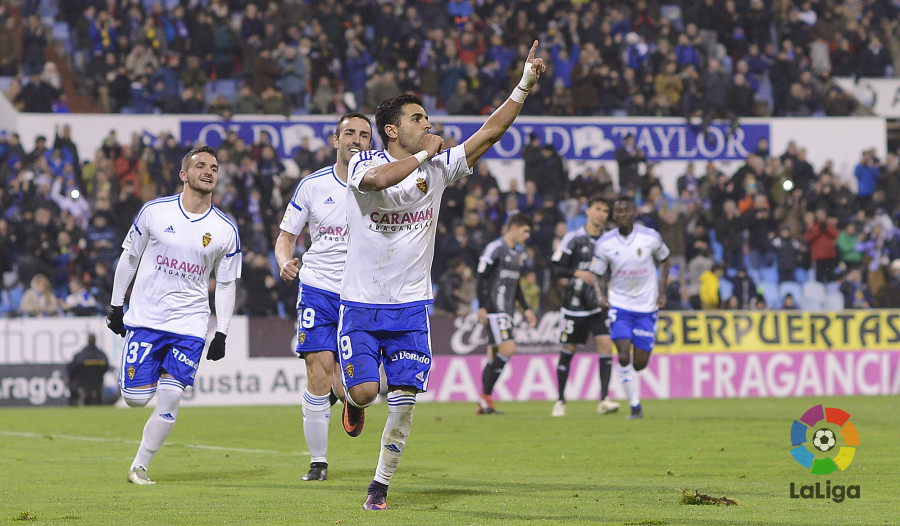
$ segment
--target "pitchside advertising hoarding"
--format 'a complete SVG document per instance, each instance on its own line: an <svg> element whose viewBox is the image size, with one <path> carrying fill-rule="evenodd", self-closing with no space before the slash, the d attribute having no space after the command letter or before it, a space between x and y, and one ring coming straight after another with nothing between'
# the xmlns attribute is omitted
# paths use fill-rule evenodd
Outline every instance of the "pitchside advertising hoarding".
<svg viewBox="0 0 900 526"><path fill-rule="evenodd" d="M637 376L642 398L776 397L834 395L880 395L900 393L900 310L868 310L827 313L767 311L660 312L656 347L649 366ZM294 322L282 319L234 317L229 332L226 359L216 362L201 360L194 388L187 391L185 405L254 405L298 403L307 384L303 361L295 358L296 335ZM109 333L102 318L65 318L52 321L30 319L0 320L0 406L60 403L69 396L60 389L64 385L63 367L83 345L90 331L99 335L99 345L117 365L123 340ZM480 393L486 334L473 315L463 317L433 316L432 321L433 362L427 392L420 396L421 401L475 401ZM517 350L494 389L496 400L556 400L556 370L561 314L553 312L544 314L535 329L516 319ZM590 346L575 356L566 393L569 400L597 399L599 391L597 355ZM616 378L611 383L612 397L625 398ZM115 386L115 374L109 373L107 382Z"/></svg>

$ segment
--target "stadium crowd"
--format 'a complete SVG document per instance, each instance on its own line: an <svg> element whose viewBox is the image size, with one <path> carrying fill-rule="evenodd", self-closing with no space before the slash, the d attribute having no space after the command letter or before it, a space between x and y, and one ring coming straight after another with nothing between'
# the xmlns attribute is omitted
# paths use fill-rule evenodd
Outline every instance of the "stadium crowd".
<svg viewBox="0 0 900 526"><path fill-rule="evenodd" d="M712 164L691 164L677 181L678 195L666 194L650 168L640 169L634 186L620 187L604 168L588 168L570 179L565 162L552 147L535 140L524 149L524 189L514 182L504 193L484 162L477 165L474 174L448 187L441 208L433 274L437 310L465 314L475 296L473 270L484 246L499 235L508 214L517 209L532 216L536 226L527 247L531 259L522 285L535 310L555 310L559 305L562 283L551 275L548 261L564 233L585 223L584 209L589 196L599 193L614 198L622 189L639 203L639 221L658 230L672 251L673 278L668 295L668 309L790 307L789 295L799 305L807 283L817 283L842 299L834 308L900 307L900 157L891 151L883 162L870 151L863 152L855 171L859 189L854 193L828 163L817 170L806 160L804 148L792 143L785 152L771 154L763 145L733 174L722 173ZM101 148L83 162L65 124L51 141L38 136L35 149L26 153L17 134L0 135L0 172L6 183L0 190L0 312L4 315L92 315L101 313L108 302L118 248L139 208L150 198L179 192L177 173L187 147L166 134L151 142L139 135L123 145L111 131ZM265 133L258 142L249 145L232 134L219 148L220 181L213 201L237 220L246 260L236 312L253 315L292 316L297 288L277 279L273 267L273 245L282 211L298 180L288 175ZM334 154L330 146L311 152L300 147L293 157L305 175L329 164ZM630 160L620 159L619 176L630 167Z"/></svg>
<svg viewBox="0 0 900 526"><path fill-rule="evenodd" d="M897 8L890 2L764 1L641 2L605 5L598 2L404 1L390 3L339 1L42 1L25 1L15 16L8 0L0 4L0 26L17 29L16 16L22 16L21 41L0 33L0 75L13 76L10 96L24 111L65 110L58 70L39 50L49 42L43 14L70 29L72 65L84 72L82 88L110 112L337 113L357 108L370 112L380 99L405 91L419 93L433 114L479 114L498 104L480 94L503 92L526 44L540 37L552 67L526 102L526 115L692 115L702 128L711 119L758 115L847 115L854 102L830 83L831 75L892 76ZM433 272L437 312L468 313L475 297L473 271L483 247L498 235L509 212L519 209L535 219L523 289L534 310L558 309L562 284L549 273L549 258L564 233L585 223L584 207L590 195L629 193L639 206L639 221L658 230L672 251L673 268L667 308L863 308L900 306L900 158L892 151L883 160L863 151L853 174L835 174L830 164L813 168L801 143L773 153L762 143L735 173L722 173L712 164L690 164L669 195L629 138L617 149L618 174L594 167L573 174L553 146L533 137L523 151L524 184L502 191L485 163L446 191L441 209ZM0 132L0 316L100 315L108 304L116 258L131 220L146 200L180 191L180 160L189 147L167 134L121 138L111 131L97 152L79 152L66 124L52 138L36 137L29 152L16 132ZM297 288L277 279L272 252L282 211L296 184L264 133L252 145L231 134L219 149L220 177L214 202L238 221L245 258L236 313L293 317ZM293 156L302 176L334 161L331 147L313 150L303 143ZM227 84L233 91L207 98ZM856 191L845 183L848 177L857 178Z"/></svg>
<svg viewBox="0 0 900 526"><path fill-rule="evenodd" d="M831 83L832 76L891 77L898 52L898 4L884 0L844 1L735 0L603 2L556 0L403 0L392 2L349 0L25 0L14 13L11 0L4 0L0 13L0 57L0 76L13 77L7 92L23 111L68 111L57 63L46 60L45 48L56 41L70 67L82 73L76 80L80 94L93 98L104 112L266 114L372 112L379 100L407 91L419 93L430 113L485 114L498 103L492 99L518 77L515 70L537 37L547 51L549 71L528 99L524 115L701 115L705 117L847 115L855 110L854 100Z"/></svg>

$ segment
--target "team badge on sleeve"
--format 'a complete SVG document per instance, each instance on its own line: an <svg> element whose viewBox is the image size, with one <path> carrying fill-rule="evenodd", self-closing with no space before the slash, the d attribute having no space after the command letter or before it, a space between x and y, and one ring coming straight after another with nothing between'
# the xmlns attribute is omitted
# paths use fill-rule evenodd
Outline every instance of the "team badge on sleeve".
<svg viewBox="0 0 900 526"><path fill-rule="evenodd" d="M427 182L421 177L416 180L416 185L419 190L424 194L427 193Z"/></svg>
<svg viewBox="0 0 900 526"><path fill-rule="evenodd" d="M211 233L208 232L203 235L202 241L204 249L206 247L210 244L212 236Z"/></svg>

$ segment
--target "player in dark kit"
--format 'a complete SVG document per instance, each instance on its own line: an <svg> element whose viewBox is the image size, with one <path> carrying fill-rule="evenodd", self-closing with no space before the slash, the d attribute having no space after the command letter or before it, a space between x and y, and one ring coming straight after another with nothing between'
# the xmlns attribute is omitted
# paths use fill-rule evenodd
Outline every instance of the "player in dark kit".
<svg viewBox="0 0 900 526"><path fill-rule="evenodd" d="M487 325L489 342L488 355L490 360L486 365L482 376L483 389L477 412L479 414L487 414L496 413L491 395L495 384L506 364L515 351L515 342L513 338L513 318L517 302L522 308L527 321L533 328L536 324L536 317L533 311L528 307L522 290L519 284L519 279L527 257L524 250L521 246L530 236L533 225L531 218L522 213L515 213L507 220L506 229L502 237L488 244L479 260L477 279L477 289L479 305L478 316L479 321Z"/></svg>
<svg viewBox="0 0 900 526"><path fill-rule="evenodd" d="M564 319L560 340L562 347L557 368L558 388L558 401L553 405L552 416L560 417L565 415L566 401L564 393L569 374L569 368L577 346L587 343L588 333L594 334L599 355L599 372L601 389L598 413L605 414L617 411L620 404L607 399L612 367L612 346L607 319L607 310L601 307L590 268L596 241L605 232L610 206L601 196L595 196L590 199L586 210L587 222L584 226L565 234L552 258L552 269L555 277L568 279L562 311Z"/></svg>

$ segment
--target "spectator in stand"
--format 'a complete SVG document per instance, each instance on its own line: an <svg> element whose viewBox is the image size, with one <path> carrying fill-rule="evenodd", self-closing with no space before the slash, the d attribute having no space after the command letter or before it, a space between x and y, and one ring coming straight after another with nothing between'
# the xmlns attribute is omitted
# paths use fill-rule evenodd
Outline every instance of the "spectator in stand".
<svg viewBox="0 0 900 526"><path fill-rule="evenodd" d="M85 286L81 278L72 276L69 280L69 292L62 306L65 313L71 316L96 316L103 313L103 307L99 305L89 290Z"/></svg>
<svg viewBox="0 0 900 526"><path fill-rule="evenodd" d="M848 220L844 220L844 224L836 241L836 245L839 254L840 264L843 268L856 268L862 266L863 254L856 248L861 240L858 232L856 223Z"/></svg>
<svg viewBox="0 0 900 526"><path fill-rule="evenodd" d="M41 77L40 71L33 71L30 75L27 83L23 86L21 91L14 100L17 106L24 112L45 113L52 113L53 109L53 103L59 95L59 91Z"/></svg>
<svg viewBox="0 0 900 526"><path fill-rule="evenodd" d="M858 77L873 77L878 78L892 76L893 72L893 60L889 51L883 46L880 38L874 34L870 34L868 44L864 50L860 53L856 73Z"/></svg>
<svg viewBox="0 0 900 526"><path fill-rule="evenodd" d="M875 148L863 151L861 160L854 169L854 175L857 180L857 203L860 208L865 208L871 200L873 194L880 178L880 164L876 156Z"/></svg>
<svg viewBox="0 0 900 526"><path fill-rule="evenodd" d="M829 217L825 208L817 208L813 216L807 219L808 224L804 238L806 242L812 265L815 269L816 280L825 283L833 282L837 259L836 240L839 234L837 227L837 218Z"/></svg>
<svg viewBox="0 0 900 526"><path fill-rule="evenodd" d="M736 275L731 280L733 284L733 296L737 298L739 308L747 310L753 308L758 296L756 284L752 278L748 276L747 269L742 266L737 269Z"/></svg>
<svg viewBox="0 0 900 526"><path fill-rule="evenodd" d="M771 243L774 250L779 283L787 281L796 281L796 272L801 262L804 249L803 245L796 239L792 235L790 226L783 224L779 227L778 236L773 239Z"/></svg>
<svg viewBox="0 0 900 526"><path fill-rule="evenodd" d="M695 309L699 309L703 308L702 287L703 285L702 276L714 268L714 264L711 253L705 241L698 241L694 243L695 249L691 257L688 261L685 274L685 292L688 297L691 307ZM718 280L716 280L716 298L718 298Z"/></svg>
<svg viewBox="0 0 900 526"><path fill-rule="evenodd" d="M894 259L889 266L889 278L883 293L880 307L885 308L896 308L900 307L900 259Z"/></svg>
<svg viewBox="0 0 900 526"><path fill-rule="evenodd" d="M704 310L721 308L721 280L724 274L724 270L722 266L718 264L714 264L711 268L703 272L699 279L700 283L698 296L699 300L699 308Z"/></svg>
<svg viewBox="0 0 900 526"><path fill-rule="evenodd" d="M875 307L874 296L868 284L862 280L862 273L860 269L855 268L847 271L843 277L839 288L844 298L844 309L869 309Z"/></svg>
<svg viewBox="0 0 900 526"><path fill-rule="evenodd" d="M281 70L280 87L290 105L292 112L305 107L305 98L307 93L308 69L305 57L301 56L294 45L289 45L284 48L283 53L278 61L278 66Z"/></svg>
<svg viewBox="0 0 900 526"><path fill-rule="evenodd" d="M25 292L22 298L20 309L23 315L35 317L46 316L57 316L60 312L61 302L52 292L50 280L43 274L36 274L31 280L30 287Z"/></svg>
<svg viewBox="0 0 900 526"><path fill-rule="evenodd" d="M17 22L15 17L9 16L2 20L2 28L0 28L0 76L7 77L13 77L19 73L21 50L21 42L17 35L16 28Z"/></svg>
<svg viewBox="0 0 900 526"><path fill-rule="evenodd" d="M453 316L465 316L472 312L472 303L476 296L475 281L474 274L471 267L464 260L456 258L452 261L449 268L443 273L437 281L437 292L435 296L434 305L437 312Z"/></svg>
<svg viewBox="0 0 900 526"><path fill-rule="evenodd" d="M635 191L639 189L641 185L640 165L646 163L646 157L643 149L635 146L635 136L629 132L625 137L622 145L615 152L615 156L618 167L619 186L620 192L624 193L629 190Z"/></svg>

